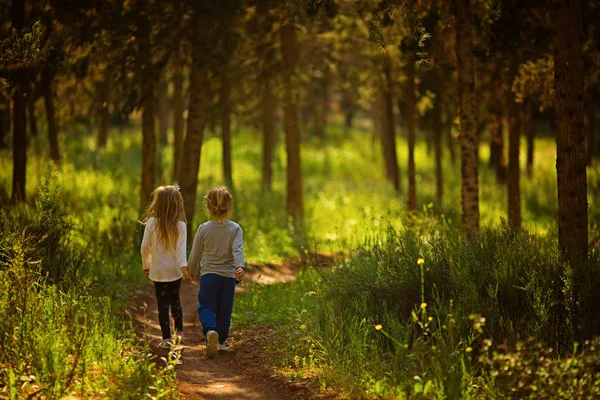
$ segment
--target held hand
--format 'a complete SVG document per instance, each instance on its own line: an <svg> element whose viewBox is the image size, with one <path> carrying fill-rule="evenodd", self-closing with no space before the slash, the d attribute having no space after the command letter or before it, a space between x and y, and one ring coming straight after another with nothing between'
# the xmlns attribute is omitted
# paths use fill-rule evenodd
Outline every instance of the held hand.
<svg viewBox="0 0 600 400"><path fill-rule="evenodd" d="M149 274L149 269L144 269L144 273L146 277L147 276L148 278Z"/></svg>
<svg viewBox="0 0 600 400"><path fill-rule="evenodd" d="M185 280L191 281L195 278L194 277L189 271L187 267L181 267L181 270L183 274Z"/></svg>
<svg viewBox="0 0 600 400"><path fill-rule="evenodd" d="M244 275L244 269L242 267L238 267L235 271L235 277L238 281L242 279Z"/></svg>

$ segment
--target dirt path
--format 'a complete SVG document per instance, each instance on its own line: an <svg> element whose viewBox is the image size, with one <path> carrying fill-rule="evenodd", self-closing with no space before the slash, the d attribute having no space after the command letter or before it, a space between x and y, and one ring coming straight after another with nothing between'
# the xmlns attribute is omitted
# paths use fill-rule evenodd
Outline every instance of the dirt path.
<svg viewBox="0 0 600 400"><path fill-rule="evenodd" d="M183 363L177 366L178 388L181 397L185 399L198 399L221 400L235 399L244 400L325 399L334 399L335 395L318 393L304 384L286 382L284 378L275 376L269 369L265 350L274 332L270 330L232 330L230 341L232 346L229 352L220 352L213 360L205 357L205 338L201 331L197 315L197 304L198 282L183 282L181 290L181 299L184 312L184 344L181 358ZM132 305L132 318L142 326L146 325L149 329L152 351L159 357L167 357L167 352L156 346L161 337L158 322L156 301L153 292L153 286L149 284L145 293L139 295ZM297 266L289 264L284 267L264 267L249 274L248 279L257 279L264 284L294 279ZM244 291L243 284L235 291Z"/></svg>

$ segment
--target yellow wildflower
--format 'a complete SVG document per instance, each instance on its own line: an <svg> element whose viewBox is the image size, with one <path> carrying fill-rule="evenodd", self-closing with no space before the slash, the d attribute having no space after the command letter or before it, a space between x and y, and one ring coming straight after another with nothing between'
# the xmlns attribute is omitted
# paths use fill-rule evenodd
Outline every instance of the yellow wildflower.
<svg viewBox="0 0 600 400"><path fill-rule="evenodd" d="M417 261L417 264L420 265L424 264L425 260L423 258L419 258Z"/></svg>
<svg viewBox="0 0 600 400"><path fill-rule="evenodd" d="M381 324L377 324L375 327L376 330L380 330L382 329L382 325Z"/></svg>

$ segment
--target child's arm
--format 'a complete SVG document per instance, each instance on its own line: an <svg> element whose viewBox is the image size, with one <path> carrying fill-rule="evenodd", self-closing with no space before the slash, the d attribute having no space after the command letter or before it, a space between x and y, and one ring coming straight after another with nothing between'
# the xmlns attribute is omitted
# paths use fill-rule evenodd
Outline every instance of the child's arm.
<svg viewBox="0 0 600 400"><path fill-rule="evenodd" d="M188 270L187 266L186 251L187 235L186 224L182 221L178 223L178 239L176 247L176 257L177 263L181 270L183 274L185 279L190 280L194 279Z"/></svg>
<svg viewBox="0 0 600 400"><path fill-rule="evenodd" d="M239 283L243 277L245 267L243 249L243 233L242 228L238 226L238 228L235 233L232 244L232 251L234 262L236 283Z"/></svg>
<svg viewBox="0 0 600 400"><path fill-rule="evenodd" d="M234 266L237 270L237 268L245 268L243 248L243 235L242 228L239 226L234 235L232 246L232 251L234 262Z"/></svg>
<svg viewBox="0 0 600 400"><path fill-rule="evenodd" d="M203 240L201 231L202 224L198 229L194 237L193 243L188 262L188 265L192 274L195 275L198 271L198 263L200 262L203 251Z"/></svg>
<svg viewBox="0 0 600 400"><path fill-rule="evenodd" d="M141 251L143 266L146 275L148 275L151 263L151 250L150 235L150 231L153 220L149 219L145 226L143 238L141 245Z"/></svg>

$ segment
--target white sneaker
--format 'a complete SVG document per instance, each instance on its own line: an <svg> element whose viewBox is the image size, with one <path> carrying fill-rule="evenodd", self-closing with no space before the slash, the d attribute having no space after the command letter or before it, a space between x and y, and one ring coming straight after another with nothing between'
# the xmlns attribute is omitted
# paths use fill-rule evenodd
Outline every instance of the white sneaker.
<svg viewBox="0 0 600 400"><path fill-rule="evenodd" d="M218 345L217 350L220 351L228 351L230 349L230 345L227 340L223 343Z"/></svg>
<svg viewBox="0 0 600 400"><path fill-rule="evenodd" d="M163 339L159 342L158 346L163 349L170 349L174 344L173 340L169 338L170 339Z"/></svg>
<svg viewBox="0 0 600 400"><path fill-rule="evenodd" d="M208 358L212 358L216 356L219 339L219 337L218 332L212 330L207 333L207 338L206 353Z"/></svg>

